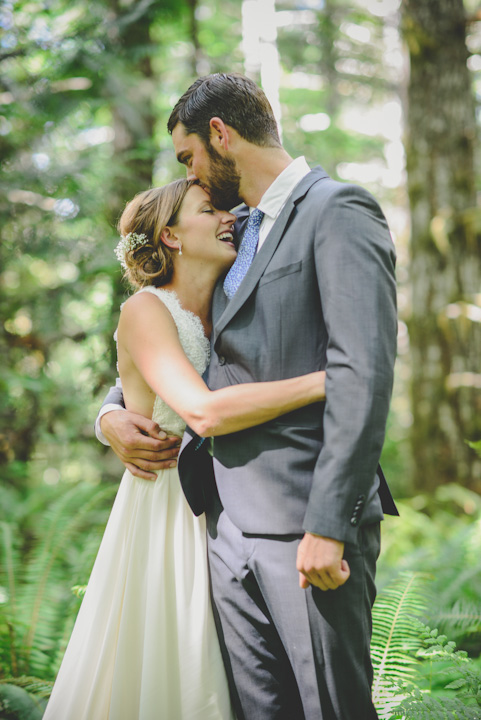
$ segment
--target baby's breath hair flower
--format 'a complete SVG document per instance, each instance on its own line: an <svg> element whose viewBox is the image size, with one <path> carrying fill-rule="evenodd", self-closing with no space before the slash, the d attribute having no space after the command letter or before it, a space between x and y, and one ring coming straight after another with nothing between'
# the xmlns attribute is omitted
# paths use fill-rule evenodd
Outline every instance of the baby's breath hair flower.
<svg viewBox="0 0 481 720"><path fill-rule="evenodd" d="M131 232L126 235L121 235L121 238L114 251L117 258L124 269L127 269L125 258L126 253L144 245L148 244L149 240L145 234L139 234Z"/></svg>

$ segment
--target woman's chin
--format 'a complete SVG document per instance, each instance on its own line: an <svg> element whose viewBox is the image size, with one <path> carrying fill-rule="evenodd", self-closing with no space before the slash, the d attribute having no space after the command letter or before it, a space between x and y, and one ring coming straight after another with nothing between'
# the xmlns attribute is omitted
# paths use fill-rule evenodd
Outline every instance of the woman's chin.
<svg viewBox="0 0 481 720"><path fill-rule="evenodd" d="M237 251L233 243L225 243L223 247L222 257L223 261L226 266L231 267L235 261L237 257Z"/></svg>

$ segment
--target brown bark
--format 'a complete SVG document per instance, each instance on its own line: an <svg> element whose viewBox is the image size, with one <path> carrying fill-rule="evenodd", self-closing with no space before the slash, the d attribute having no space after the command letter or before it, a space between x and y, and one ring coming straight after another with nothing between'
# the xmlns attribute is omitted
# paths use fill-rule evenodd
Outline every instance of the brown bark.
<svg viewBox="0 0 481 720"><path fill-rule="evenodd" d="M115 223L126 202L142 189L147 189L152 181L154 156L153 135L155 121L152 98L154 81L150 54L148 49L151 45L150 32L151 17L146 13L129 17L124 8L118 6L117 0L112 1L112 27L111 36L112 48L117 50L120 56L126 58L122 70L123 74L117 74L118 68L107 74L104 92L108 98L113 118L115 164L118 169L118 174L106 200L108 204L108 211Z"/></svg>
<svg viewBox="0 0 481 720"><path fill-rule="evenodd" d="M206 60L199 39L199 30L197 17L196 15L198 4L197 0L187 0L189 16L189 34L192 47L191 63L192 69L192 74L194 77L206 74Z"/></svg>
<svg viewBox="0 0 481 720"><path fill-rule="evenodd" d="M412 442L415 470L414 482L417 489L431 491L441 483L458 482L481 492L481 464L474 451L466 445L466 439L476 440L481 434L481 330L479 300L481 285L481 241L476 229L474 154L476 134L474 108L471 83L466 63L468 55L465 39L465 18L462 0L403 0L403 30L409 48L411 71L408 92L407 130L407 155L408 187L412 218L411 260L412 312L409 327L412 358Z"/></svg>
<svg viewBox="0 0 481 720"><path fill-rule="evenodd" d="M333 120L337 117L340 107L340 98L338 90L338 85L340 76L336 66L339 56L335 42L339 35L339 17L335 14L339 7L330 0L325 0L322 12L318 12L318 23L319 35L321 46L321 53L320 72L326 84L326 112Z"/></svg>

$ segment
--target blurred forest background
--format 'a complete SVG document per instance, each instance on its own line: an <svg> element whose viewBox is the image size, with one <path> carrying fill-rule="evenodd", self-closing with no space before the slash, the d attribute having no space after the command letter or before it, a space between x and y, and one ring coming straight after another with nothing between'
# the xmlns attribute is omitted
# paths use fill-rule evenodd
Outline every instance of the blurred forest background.
<svg viewBox="0 0 481 720"><path fill-rule="evenodd" d="M475 0L184 0L4 0L0 6L0 365L1 570L0 581L0 718L39 718L77 612L81 593L71 589L85 585L122 471L120 461L94 438L93 423L105 392L116 377L114 335L120 304L127 294L113 250L117 242L116 222L126 202L140 190L181 176L165 126L171 107L196 76L225 70L244 72L263 85L278 118L285 147L292 156L303 154L312 166L320 163L336 179L362 184L378 198L389 221L398 254L399 348L394 395L382 463L402 515L384 522L379 578L383 611L375 619L376 677L388 676L377 688L381 717L481 718L481 215L481 156L479 146L481 115L481 3ZM383 638L383 620L405 603L409 613L395 645L391 625ZM394 710L392 698L405 699L402 712Z"/></svg>

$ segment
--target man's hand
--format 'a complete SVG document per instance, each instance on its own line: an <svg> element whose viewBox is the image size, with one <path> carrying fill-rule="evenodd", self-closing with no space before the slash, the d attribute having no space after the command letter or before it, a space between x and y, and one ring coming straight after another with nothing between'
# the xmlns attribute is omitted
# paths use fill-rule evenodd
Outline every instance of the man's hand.
<svg viewBox="0 0 481 720"><path fill-rule="evenodd" d="M344 543L333 539L306 533L300 543L298 549L296 566L299 573L300 588L306 589L310 585L314 585L323 590L335 589L344 584L350 576L350 570L347 561L343 559Z"/></svg>
<svg viewBox="0 0 481 720"><path fill-rule="evenodd" d="M181 439L176 436L169 436L153 421L141 415L124 410L113 410L102 416L100 422L102 433L109 442L112 449L129 471L134 475L141 478L152 480L156 480L156 471L169 468L175 467Z"/></svg>

